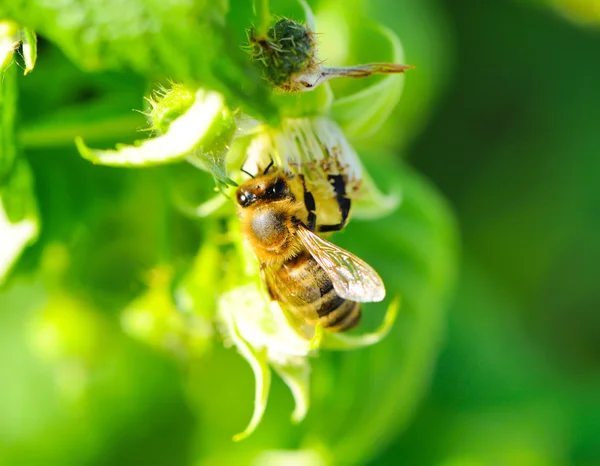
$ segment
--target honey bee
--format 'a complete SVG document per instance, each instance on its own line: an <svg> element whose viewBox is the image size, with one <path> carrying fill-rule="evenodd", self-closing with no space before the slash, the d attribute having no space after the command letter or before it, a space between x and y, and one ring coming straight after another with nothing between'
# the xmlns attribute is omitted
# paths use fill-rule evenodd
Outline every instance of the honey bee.
<svg viewBox="0 0 600 466"><path fill-rule="evenodd" d="M360 302L380 302L385 297L385 287L377 272L358 257L315 234L316 220L315 215L300 198L301 193L294 193L288 176L282 173L264 173L243 183L236 191L236 198L243 234L259 260L263 277L272 299L277 301L298 321L312 325L321 324L324 329L334 332L348 330L356 326L361 319ZM331 231L335 228L325 225L318 231ZM305 191L303 200L308 197Z"/></svg>

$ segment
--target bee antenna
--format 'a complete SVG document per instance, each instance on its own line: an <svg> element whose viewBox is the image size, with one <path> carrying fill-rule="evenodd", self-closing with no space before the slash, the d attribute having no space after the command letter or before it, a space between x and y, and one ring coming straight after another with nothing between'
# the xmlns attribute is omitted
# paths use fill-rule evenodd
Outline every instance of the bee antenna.
<svg viewBox="0 0 600 466"><path fill-rule="evenodd" d="M274 162L272 159L271 161L264 171L263 174L267 174L270 168L273 166Z"/></svg>
<svg viewBox="0 0 600 466"><path fill-rule="evenodd" d="M251 177L251 178L255 178L256 177L244 169L243 168L239 169L244 173Z"/></svg>

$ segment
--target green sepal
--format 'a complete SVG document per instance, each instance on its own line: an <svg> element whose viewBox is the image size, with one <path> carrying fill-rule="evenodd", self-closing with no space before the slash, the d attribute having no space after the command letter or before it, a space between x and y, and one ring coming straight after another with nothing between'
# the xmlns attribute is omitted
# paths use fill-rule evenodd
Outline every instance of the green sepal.
<svg viewBox="0 0 600 466"><path fill-rule="evenodd" d="M0 21L0 73L7 69L12 62L15 50L18 46L19 40L19 32L18 25L11 21Z"/></svg>
<svg viewBox="0 0 600 466"><path fill-rule="evenodd" d="M39 219L36 199L33 189L33 180L30 168L25 159L18 159L13 170L6 183L0 189L0 285L4 283L5 278L24 248L36 240L39 232Z"/></svg>
<svg viewBox="0 0 600 466"><path fill-rule="evenodd" d="M4 207L4 200L2 194L0 194L0 236L1 240L0 245L0 285L3 284L8 273L25 247L37 238L39 227L37 216L30 216L14 222L9 219Z"/></svg>
<svg viewBox="0 0 600 466"><path fill-rule="evenodd" d="M310 351L315 351L319 349L323 338L323 328L321 324L317 323L315 326L314 332L309 344L309 347Z"/></svg>
<svg viewBox="0 0 600 466"><path fill-rule="evenodd" d="M0 74L0 190L6 184L14 165L17 156L15 136L15 120L18 94L16 68L12 66L12 69L8 69ZM0 37L1 42L3 37Z"/></svg>
<svg viewBox="0 0 600 466"><path fill-rule="evenodd" d="M226 158L235 133L237 125L232 112L224 106L221 114L217 116L204 138L205 143L196 149L187 157L187 161L199 168L210 173L213 176L218 187L223 191L227 186L236 185L227 175Z"/></svg>
<svg viewBox="0 0 600 466"><path fill-rule="evenodd" d="M226 149L231 140L235 126L233 116L225 106L223 98L219 93L199 89L196 94L195 100L188 110L172 122L165 133L156 137L134 143L134 145L117 145L117 150L100 150L88 148L80 137L75 141L81 156L96 164L114 166L135 167L152 166L178 162L191 156L196 165L211 173L218 180L228 183L224 172Z"/></svg>
<svg viewBox="0 0 600 466"><path fill-rule="evenodd" d="M360 196L352 202L352 214L354 218L366 220L371 220L381 218L390 214L398 208L402 199L402 193L400 187L394 185L389 194L382 193L375 184L372 178L368 175L366 171L362 172L362 184Z"/></svg>
<svg viewBox="0 0 600 466"><path fill-rule="evenodd" d="M326 115L331 108L334 98L329 83L325 83L310 92L287 94L282 93L273 95L272 100L278 107L281 118L293 118L310 117L318 115Z"/></svg>
<svg viewBox="0 0 600 466"><path fill-rule="evenodd" d="M24 75L32 71L37 58L37 37L35 33L32 29L26 28L19 30L19 26L15 23L11 21L0 21L0 71L4 71L11 64L15 51L21 42L22 50L22 54L25 65Z"/></svg>
<svg viewBox="0 0 600 466"><path fill-rule="evenodd" d="M19 222L25 219L35 219L37 224L38 213L34 190L34 182L32 173L28 163L24 158L18 158L15 162L13 169L8 178L0 188L0 195L2 198L3 207L9 221L13 223Z"/></svg>
<svg viewBox="0 0 600 466"><path fill-rule="evenodd" d="M381 341L389 333L396 318L400 307L400 297L398 296L389 304L383 321L379 328L373 332L360 335L355 335L340 333L333 333L325 332L321 346L323 349L344 350L351 350L373 345Z"/></svg>
<svg viewBox="0 0 600 466"><path fill-rule="evenodd" d="M304 12L306 24L311 31L316 32L316 22L314 14L311 8L306 1L307 0L298 0L299 5L300 5Z"/></svg>
<svg viewBox="0 0 600 466"><path fill-rule="evenodd" d="M26 75L33 70L37 57L37 37L34 31L28 28L24 28L21 32L22 46L22 51L25 64L25 68L24 73Z"/></svg>
<svg viewBox="0 0 600 466"><path fill-rule="evenodd" d="M250 421L247 427L241 432L233 436L233 441L239 441L244 439L251 435L259 424L265 411L270 388L271 374L269 366L267 362L267 353L266 349L258 350L255 349L243 339L231 315L227 315L226 317L230 332L229 335L239 352L250 365L255 377L255 396L253 413Z"/></svg>
<svg viewBox="0 0 600 466"><path fill-rule="evenodd" d="M339 124L349 139L359 139L371 135L381 127L396 106L401 96L404 84L404 74L389 74L375 84L354 94L335 100L331 108L331 115ZM393 53L391 63L403 63L405 58L400 40L392 30L377 25L377 30L390 41Z"/></svg>
<svg viewBox="0 0 600 466"><path fill-rule="evenodd" d="M291 417L292 422L297 423L301 422L305 417L308 411L310 404L310 365L307 358L298 358L297 364L290 364L282 365L274 363L271 365L277 373L287 385L292 393L295 403L295 407Z"/></svg>

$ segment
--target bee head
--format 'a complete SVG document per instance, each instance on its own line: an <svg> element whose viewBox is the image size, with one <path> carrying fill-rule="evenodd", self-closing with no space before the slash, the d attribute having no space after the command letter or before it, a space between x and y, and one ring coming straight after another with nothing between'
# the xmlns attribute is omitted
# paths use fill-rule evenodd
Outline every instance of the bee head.
<svg viewBox="0 0 600 466"><path fill-rule="evenodd" d="M275 175L263 175L249 180L238 188L236 194L237 203L242 207L247 207L258 201L272 201L287 198L291 196L290 189L286 181L283 177Z"/></svg>

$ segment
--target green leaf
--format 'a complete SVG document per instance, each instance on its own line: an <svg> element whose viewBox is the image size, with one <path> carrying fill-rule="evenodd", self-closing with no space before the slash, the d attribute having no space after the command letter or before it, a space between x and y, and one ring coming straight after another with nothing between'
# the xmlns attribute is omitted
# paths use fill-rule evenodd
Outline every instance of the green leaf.
<svg viewBox="0 0 600 466"><path fill-rule="evenodd" d="M250 365L255 377L255 392L254 409L252 417L246 429L233 437L233 441L239 441L244 439L251 435L261 421L267 403L271 378L271 373L267 361L266 350L260 351L256 350L243 339L233 320L228 320L228 324L231 331L230 335L239 352Z"/></svg>
<svg viewBox="0 0 600 466"><path fill-rule="evenodd" d="M383 321L377 330L373 332L361 334L331 333L325 333L321 348L325 349L352 350L376 344L383 340L389 333L395 321L400 305L400 298L396 297L389 305Z"/></svg>
<svg viewBox="0 0 600 466"><path fill-rule="evenodd" d="M292 422L297 423L303 421L308 411L310 404L310 365L308 359L301 359L299 363L294 365L290 364L285 365L281 364L272 364L274 369L290 389L294 398L295 404L295 408L292 414Z"/></svg>
<svg viewBox="0 0 600 466"><path fill-rule="evenodd" d="M251 11L239 8L240 12L230 11L228 2L189 2L178 0L134 0L126 2L115 0L85 0L77 3L49 2L42 0L23 0L3 3L0 7L0 16L6 16L24 25L58 45L67 56L85 70L94 71L105 69L131 69L149 79L167 79L199 85L222 92L232 107L242 106L267 119L274 119L276 111L269 98L270 91L241 49L238 38L251 21Z"/></svg>
<svg viewBox="0 0 600 466"><path fill-rule="evenodd" d="M372 135L382 126L396 106L401 96L404 83L404 74L393 74L386 76L376 83L354 94L335 100L331 108L331 115L340 125L349 139L360 139ZM404 60L404 53L399 39L394 32L389 29L380 26L376 29L390 42L393 54L390 62L401 64Z"/></svg>

